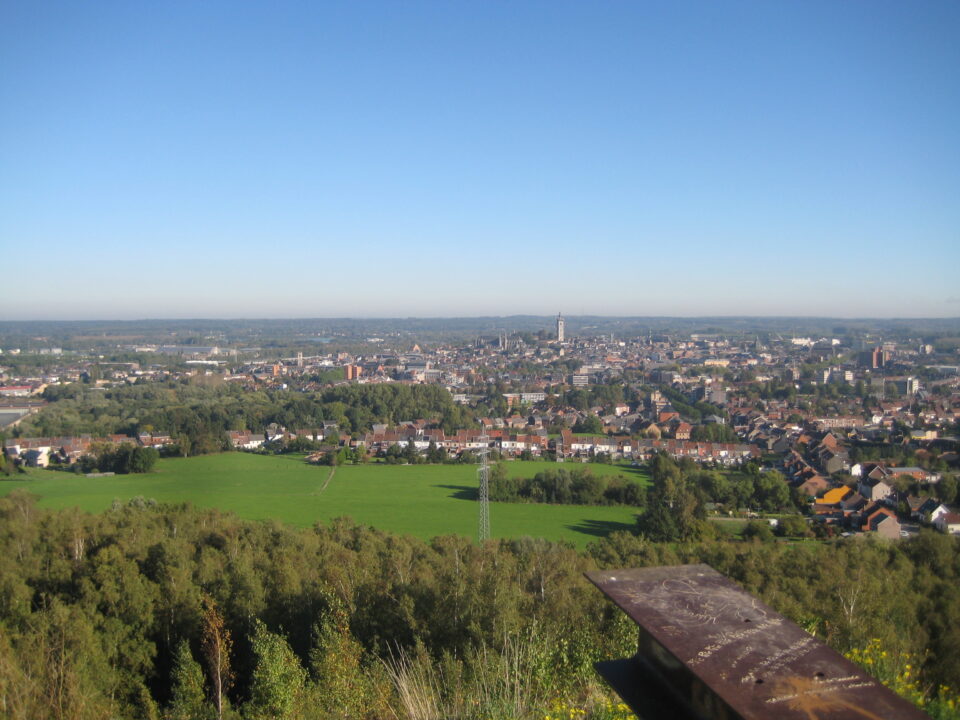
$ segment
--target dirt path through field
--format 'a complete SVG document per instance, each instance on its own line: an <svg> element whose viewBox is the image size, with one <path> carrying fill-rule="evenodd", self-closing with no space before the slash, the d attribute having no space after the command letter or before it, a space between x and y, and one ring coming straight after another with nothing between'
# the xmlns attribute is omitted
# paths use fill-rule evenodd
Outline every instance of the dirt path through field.
<svg viewBox="0 0 960 720"><path fill-rule="evenodd" d="M326 479L321 487L316 491L311 494L321 495L326 489L334 476L336 470L336 466L332 466Z"/></svg>

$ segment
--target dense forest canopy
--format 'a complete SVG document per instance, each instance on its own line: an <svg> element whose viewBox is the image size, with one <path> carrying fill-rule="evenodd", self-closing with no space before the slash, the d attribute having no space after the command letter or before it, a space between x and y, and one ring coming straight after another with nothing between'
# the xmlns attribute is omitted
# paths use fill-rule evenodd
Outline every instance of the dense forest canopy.
<svg viewBox="0 0 960 720"><path fill-rule="evenodd" d="M0 695L10 717L216 717L218 703L224 717L372 717L405 716L396 676L409 680L418 672L443 672L442 699L452 716L473 717L482 689L505 662L522 662L525 706L501 717L534 717L555 700L586 705L602 695L591 662L632 652L635 636L629 622L581 577L587 569L706 562L843 652L879 642L891 658L919 658L924 688L960 681L960 542L926 530L910 541L884 544L867 540L820 543L709 542L657 543L626 533L613 533L580 554L568 546L532 539L491 541L480 546L461 536L438 537L429 542L387 534L341 520L300 532L274 523L248 523L218 512L135 501L99 515L41 510L28 494L12 493L0 500Z"/></svg>

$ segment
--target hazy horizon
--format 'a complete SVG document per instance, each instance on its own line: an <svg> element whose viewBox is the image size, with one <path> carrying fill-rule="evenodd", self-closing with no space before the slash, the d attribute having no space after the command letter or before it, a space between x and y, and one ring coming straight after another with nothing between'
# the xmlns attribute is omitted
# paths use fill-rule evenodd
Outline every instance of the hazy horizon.
<svg viewBox="0 0 960 720"><path fill-rule="evenodd" d="M556 318L557 313L514 313L510 314L444 315L400 315L258 316L198 316L134 317L44 318L14 319L0 318L0 324L39 323L135 323L176 322L251 322L364 321L438 321L504 319L521 319L526 318L550 321ZM831 321L906 321L910 320L951 321L960 322L960 315L950 316L882 316L808 315L717 314L691 315L599 314L594 313L578 314L561 313L565 319L644 320L753 320L773 321L778 320Z"/></svg>

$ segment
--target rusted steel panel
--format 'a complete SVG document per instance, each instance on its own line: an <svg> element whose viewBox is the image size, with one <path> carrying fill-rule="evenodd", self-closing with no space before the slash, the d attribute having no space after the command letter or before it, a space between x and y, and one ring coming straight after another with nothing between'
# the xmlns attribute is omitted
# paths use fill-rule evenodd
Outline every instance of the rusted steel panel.
<svg viewBox="0 0 960 720"><path fill-rule="evenodd" d="M772 718L787 720L907 720L929 718L846 659L706 565L683 566L589 572L586 576L641 627L637 655L633 660L638 686L666 686L682 710L679 715L714 720L758 720ZM624 686L624 665L619 665L616 685ZM641 717L649 717L642 708L634 708Z"/></svg>

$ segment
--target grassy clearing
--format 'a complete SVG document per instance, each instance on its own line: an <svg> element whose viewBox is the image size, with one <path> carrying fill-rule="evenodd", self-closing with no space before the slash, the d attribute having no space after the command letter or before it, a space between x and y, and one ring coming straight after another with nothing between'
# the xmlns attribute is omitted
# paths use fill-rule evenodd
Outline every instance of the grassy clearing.
<svg viewBox="0 0 960 720"><path fill-rule="evenodd" d="M729 534L735 536L741 536L749 521L744 519L736 518L710 517L709 520L717 525L720 529Z"/></svg>
<svg viewBox="0 0 960 720"><path fill-rule="evenodd" d="M453 533L475 537L477 530L477 466L461 465L426 466L349 465L336 468L334 475L329 467L307 465L301 457L227 453L219 455L163 459L152 474L92 478L41 469L0 483L0 496L19 486L41 496L41 506L53 508L77 507L95 513L108 508L115 499L125 501L137 495L168 503L189 502L201 507L216 507L248 519L276 519L302 528L340 516L385 530L426 538ZM579 547L614 530L633 528L635 510L628 507L607 507L496 503L491 506L491 533L496 537L532 536L572 542ZM525 477L556 465L543 462L507 462L510 474ZM587 467L599 474L624 474L646 483L646 475L634 468L593 464ZM580 467L567 462L560 468Z"/></svg>

